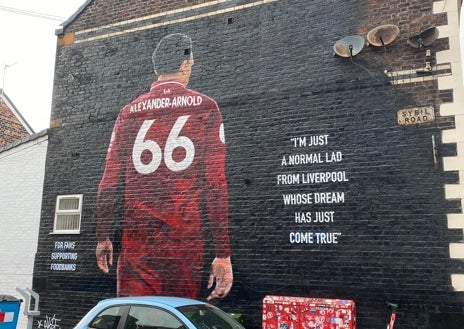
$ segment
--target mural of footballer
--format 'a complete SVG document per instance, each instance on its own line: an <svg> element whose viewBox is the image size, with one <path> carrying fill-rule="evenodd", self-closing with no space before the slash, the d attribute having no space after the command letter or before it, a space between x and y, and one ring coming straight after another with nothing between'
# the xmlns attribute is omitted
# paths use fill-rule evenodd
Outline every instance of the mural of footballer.
<svg viewBox="0 0 464 329"><path fill-rule="evenodd" d="M225 163L226 151L222 119L217 103L213 99L187 88L193 64L192 40L186 34L176 33L165 36L158 44L152 56L155 74L159 78L152 84L149 92L138 97L121 110L114 126L106 160L105 170L99 185L96 210L97 265L104 273L108 273L113 261L113 247L110 237L110 232L118 185L124 176L124 203L121 246L117 267L117 296L152 295L168 295L198 298L204 264L204 244L203 211L207 211L215 253L208 282L208 289L214 288L207 299L227 297L233 282L229 233L228 189L225 174Z"/></svg>

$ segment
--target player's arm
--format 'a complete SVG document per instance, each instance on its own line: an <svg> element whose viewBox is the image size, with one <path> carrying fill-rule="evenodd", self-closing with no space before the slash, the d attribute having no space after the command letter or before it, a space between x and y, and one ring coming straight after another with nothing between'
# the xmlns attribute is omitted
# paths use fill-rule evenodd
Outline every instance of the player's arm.
<svg viewBox="0 0 464 329"><path fill-rule="evenodd" d="M223 258L230 257L231 253L230 248L229 227L228 189L225 170L226 152L225 140L221 137L222 131L222 119L218 111L213 113L207 130L206 143L207 143L205 161L205 168L207 207L209 221L215 247L215 251L216 257Z"/></svg>
<svg viewBox="0 0 464 329"><path fill-rule="evenodd" d="M110 227L115 208L117 188L122 168L118 142L118 128L120 124L120 120L118 117L112 133L111 139L106 158L105 170L99 185L96 206L96 233L97 245L96 250L97 266L105 273L109 272L108 265L112 265L113 259L113 247L109 235Z"/></svg>
<svg viewBox="0 0 464 329"><path fill-rule="evenodd" d="M226 151L222 121L219 110L212 113L207 129L206 144L207 142L205 162L207 205L210 227L214 243L216 257L213 262L211 268L211 272L208 283L208 288L212 288L216 282L213 292L208 296L208 300L215 298L224 298L229 292L233 283L233 278L232 267L230 258L231 254L230 246L229 229L228 189L225 171Z"/></svg>

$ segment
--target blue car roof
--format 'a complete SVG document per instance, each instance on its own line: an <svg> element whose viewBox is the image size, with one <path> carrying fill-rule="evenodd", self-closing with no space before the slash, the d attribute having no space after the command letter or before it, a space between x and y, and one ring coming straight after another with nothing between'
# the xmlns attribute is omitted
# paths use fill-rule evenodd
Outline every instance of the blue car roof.
<svg viewBox="0 0 464 329"><path fill-rule="evenodd" d="M205 302L200 301L186 298L165 296L135 296L131 297L124 297L110 298L102 300L98 304L116 305L114 304L138 304L157 305L170 306L175 308L183 306L192 305L205 304Z"/></svg>

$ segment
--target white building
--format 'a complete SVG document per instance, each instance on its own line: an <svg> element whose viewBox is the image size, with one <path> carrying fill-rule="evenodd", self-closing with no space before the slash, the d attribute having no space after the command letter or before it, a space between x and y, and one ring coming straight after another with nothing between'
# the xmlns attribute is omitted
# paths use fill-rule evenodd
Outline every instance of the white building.
<svg viewBox="0 0 464 329"><path fill-rule="evenodd" d="M47 130L43 131L0 148L0 269L0 294L13 296L19 299L23 297L16 290L16 288L32 288L34 258L36 253L41 210L42 195L48 139ZM25 303L21 303L21 308L17 328L22 329L27 328L27 316L23 314Z"/></svg>

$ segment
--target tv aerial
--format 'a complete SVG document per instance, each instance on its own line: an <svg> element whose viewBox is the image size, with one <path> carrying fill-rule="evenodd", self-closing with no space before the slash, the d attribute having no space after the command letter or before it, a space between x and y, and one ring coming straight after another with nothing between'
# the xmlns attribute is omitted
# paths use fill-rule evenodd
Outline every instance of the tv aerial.
<svg viewBox="0 0 464 329"><path fill-rule="evenodd" d="M3 71L3 78L0 97L0 102L2 102L4 98L4 94L5 82L6 69L18 63L13 63L11 64L4 64Z"/></svg>
<svg viewBox="0 0 464 329"><path fill-rule="evenodd" d="M439 36L439 32L437 28L433 26L428 26L430 27L425 28L419 32L419 33L408 38L407 43L411 46L415 48L423 49L423 48L431 46Z"/></svg>
<svg viewBox="0 0 464 329"><path fill-rule="evenodd" d="M368 32L367 37L368 44L379 47L384 47L389 44L390 44L396 39L399 34L399 30L398 26L391 24L387 24L376 27Z"/></svg>
<svg viewBox="0 0 464 329"><path fill-rule="evenodd" d="M364 46L365 42L364 37L357 35L351 35L353 36L348 36L341 39L336 42L334 46L334 50L337 55L341 57L347 57L351 58L361 52Z"/></svg>

